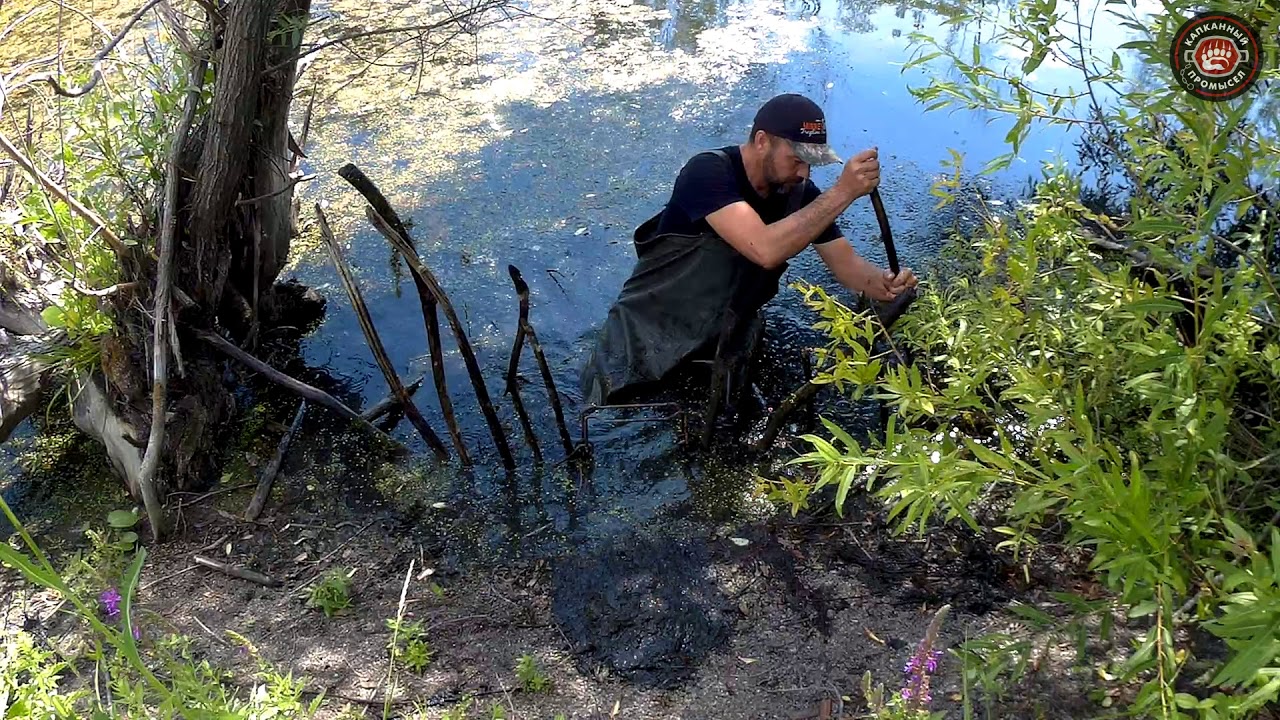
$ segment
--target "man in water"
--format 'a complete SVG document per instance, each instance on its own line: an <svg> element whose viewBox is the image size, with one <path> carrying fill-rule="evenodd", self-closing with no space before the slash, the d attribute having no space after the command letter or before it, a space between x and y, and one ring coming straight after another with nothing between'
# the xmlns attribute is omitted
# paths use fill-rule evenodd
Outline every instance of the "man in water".
<svg viewBox="0 0 1280 720"><path fill-rule="evenodd" d="M629 401L691 360L742 359L749 354L759 333L758 310L775 296L789 260L811 245L840 284L877 301L889 301L918 283L909 268L896 275L861 258L834 223L848 206L878 186L881 173L876 148L868 149L849 159L832 188L821 192L809 178L810 166L843 162L827 143L825 117L819 105L801 95L785 94L772 98L758 110L747 142L695 155L680 171L665 209L641 225L633 234L638 261L609 314L581 380L586 403L613 404Z"/></svg>

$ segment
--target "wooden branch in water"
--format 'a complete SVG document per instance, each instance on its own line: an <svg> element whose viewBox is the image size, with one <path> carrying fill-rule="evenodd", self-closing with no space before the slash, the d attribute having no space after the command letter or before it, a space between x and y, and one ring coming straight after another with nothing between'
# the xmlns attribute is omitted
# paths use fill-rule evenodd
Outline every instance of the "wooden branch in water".
<svg viewBox="0 0 1280 720"><path fill-rule="evenodd" d="M727 350L729 340L735 326L735 315L730 309L723 320L712 365L712 371L708 391L708 400L705 408L700 443L704 447L709 444L723 396L723 385L728 374L728 363Z"/></svg>
<svg viewBox="0 0 1280 720"><path fill-rule="evenodd" d="M526 316L521 325L522 334L527 338L540 368L543 379L555 416L562 444L567 455L571 455L574 451L573 443L567 428L563 410L549 364L546 359L536 333L531 323ZM508 270L518 293L528 296L528 287L519 270L513 265L509 265Z"/></svg>
<svg viewBox="0 0 1280 720"><path fill-rule="evenodd" d="M399 402L395 395L391 394L379 401L362 412L362 417L366 420L373 422L398 407ZM423 383L426 375L421 375L409 385L405 389L410 396L414 395Z"/></svg>
<svg viewBox="0 0 1280 720"><path fill-rule="evenodd" d="M417 273L412 273L421 305L426 332L433 379L447 428L462 465L467 466L472 464L456 418L451 398L448 392L437 312L437 303L429 288L425 284ZM395 247L396 232L388 220L379 215L371 205L367 205L365 213L372 225ZM387 208L396 223L403 228L393 209Z"/></svg>
<svg viewBox="0 0 1280 720"><path fill-rule="evenodd" d="M192 84L186 95L183 114L171 142L166 173L164 202L158 246L158 261L152 339L153 373L151 426L138 480L154 539L158 540L165 531L164 513L155 486L155 480L164 451L164 441L167 398L169 345L170 335L168 325L173 322L172 302L174 237L176 232L179 172L182 149L194 118L205 73L205 62L201 59L192 70Z"/></svg>
<svg viewBox="0 0 1280 720"><path fill-rule="evenodd" d="M542 456L538 441L522 399L517 376L520 357L523 348L525 332L524 328L528 324L529 304L529 288L520 277L519 272L514 266L509 266L509 272L515 285L519 302L519 315L506 377L506 392L510 394L527 442L531 449L536 461L541 462Z"/></svg>
<svg viewBox="0 0 1280 720"><path fill-rule="evenodd" d="M464 328L452 304L433 274L421 261L401 221L385 198L369 178L354 165L349 163L339 170L339 174L361 193L389 227L397 231L387 238L404 256L421 291L428 290L443 311L454 333L483 413L496 446L507 470L515 469L515 462L502 426L496 413L484 382L483 376Z"/></svg>
<svg viewBox="0 0 1280 720"><path fill-rule="evenodd" d="M773 444L781 430L786 417L798 406L814 397L823 385L810 381L803 385L784 400L770 416L764 433L753 446L754 451L762 451L769 448Z"/></svg>
<svg viewBox="0 0 1280 720"><path fill-rule="evenodd" d="M192 555L192 561L199 565L227 575L268 587L281 587L281 581L254 571L220 562L200 555Z"/></svg>
<svg viewBox="0 0 1280 720"><path fill-rule="evenodd" d="M220 351L303 398L329 409L380 437L401 451L406 450L401 444L374 426L344 404L326 392L282 373L218 335L208 331L196 330L196 336Z"/></svg>
<svg viewBox="0 0 1280 720"><path fill-rule="evenodd" d="M319 219L320 229L331 259L339 272L340 279L349 296L369 347L392 393L397 399L405 413L431 449L441 460L448 459L448 451L417 408L394 369L371 319L368 308L345 260L319 203L315 203L315 208Z"/></svg>
<svg viewBox="0 0 1280 720"><path fill-rule="evenodd" d="M292 439L298 430L305 415L307 404L305 399L300 402L299 407L291 424L280 440L274 454L260 476L256 491L247 508L245 515L246 520L256 520L263 510Z"/></svg>

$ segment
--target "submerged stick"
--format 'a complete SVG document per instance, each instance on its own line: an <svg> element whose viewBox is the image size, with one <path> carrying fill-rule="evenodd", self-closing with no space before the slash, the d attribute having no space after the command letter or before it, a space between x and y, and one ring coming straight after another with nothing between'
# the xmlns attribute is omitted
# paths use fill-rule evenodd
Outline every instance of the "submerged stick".
<svg viewBox="0 0 1280 720"><path fill-rule="evenodd" d="M553 409L562 443L566 453L570 455L574 452L573 443L566 424L563 409L556 388L552 372L544 354L536 333L527 315L521 324L521 333L528 340L540 368L543 380ZM508 270L518 293L522 294L527 298L529 289L520 272L514 265L509 265Z"/></svg>
<svg viewBox="0 0 1280 720"><path fill-rule="evenodd" d="M814 397L821 388L823 384L808 381L786 398L770 416L764 433L753 446L754 451L761 451L770 447L776 439L781 430L786 417L799 405Z"/></svg>
<svg viewBox="0 0 1280 720"><path fill-rule="evenodd" d="M244 517L249 520L256 520L263 510L292 439L301 425L307 406L307 402L304 398L300 403L299 407L291 424L280 440L273 456L262 472L254 495L249 504Z"/></svg>
<svg viewBox="0 0 1280 720"><path fill-rule="evenodd" d="M213 332L197 330L195 335L218 350L301 397L329 409L380 437L401 451L405 450L404 446L376 427L331 395L317 388L282 373Z"/></svg>
<svg viewBox="0 0 1280 720"><path fill-rule="evenodd" d="M461 463L465 466L471 465L472 461L466 448L455 414L452 402L448 392L437 312L437 304L430 291L417 274L413 273L414 280L418 293L426 330L433 380L446 426ZM366 216L374 227L395 246L396 230L374 210L372 206L366 206Z"/></svg>
<svg viewBox="0 0 1280 720"><path fill-rule="evenodd" d="M395 409L399 404L398 399L392 394L379 401L362 412L362 417L366 420L372 422ZM410 396L414 395L423 383L426 375L421 375L404 389Z"/></svg>
<svg viewBox="0 0 1280 720"><path fill-rule="evenodd" d="M222 573L226 575L269 587L279 587L282 583L278 580L254 571L220 562L200 555L192 555L192 561L199 565Z"/></svg>
<svg viewBox="0 0 1280 720"><path fill-rule="evenodd" d="M394 368L372 321L368 308L337 243L319 203L315 207L319 220L320 229L331 259L339 272L340 279L349 297L369 347L392 393L397 399L403 410L433 452L442 460L448 459L448 451L412 401Z"/></svg>
<svg viewBox="0 0 1280 720"><path fill-rule="evenodd" d="M533 429L521 395L517 375L520 356L523 348L525 333L524 328L528 324L529 304L529 287L520 278L519 271L510 265L509 272L516 287L519 303L519 316L506 377L506 392L510 394L527 442L531 449L536 460L540 462L542 458L536 435Z"/></svg>
<svg viewBox="0 0 1280 720"><path fill-rule="evenodd" d="M735 314L730 310L724 319L714 356L709 386L709 393L707 403L704 409L704 421L700 438L701 445L705 447L709 444L722 398L722 386L726 378L728 360L726 356L729 338L735 326Z"/></svg>
<svg viewBox="0 0 1280 720"><path fill-rule="evenodd" d="M427 289L444 312L454 334L465 363L479 403L496 446L507 470L515 469L515 462L502 426L496 413L484 382L483 376L464 328L454 308L435 277L420 259L400 219L382 194L368 177L353 164L348 163L339 170L339 174L361 193L386 224L397 232L388 236L388 240L402 253L410 267L420 291Z"/></svg>

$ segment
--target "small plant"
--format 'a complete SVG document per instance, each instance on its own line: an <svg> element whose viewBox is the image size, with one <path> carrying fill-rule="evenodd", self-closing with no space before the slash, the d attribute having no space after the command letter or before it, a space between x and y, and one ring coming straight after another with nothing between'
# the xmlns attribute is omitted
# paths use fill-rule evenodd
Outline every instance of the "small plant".
<svg viewBox="0 0 1280 720"><path fill-rule="evenodd" d="M350 578L352 573L343 568L334 568L326 573L311 590L308 598L307 607L320 609L327 617L331 617L342 612L352 605L350 593Z"/></svg>
<svg viewBox="0 0 1280 720"><path fill-rule="evenodd" d="M507 717L505 708L500 703L496 703L490 707L490 720L506 720Z"/></svg>
<svg viewBox="0 0 1280 720"><path fill-rule="evenodd" d="M931 676L936 673L942 654L935 646L939 629L950 609L950 605L944 605L936 613L925 635L904 668L905 681L902 688L886 700L884 684L873 687L873 679L870 670L865 673L863 679L863 692L873 717L882 720L929 720L936 716L928 710L931 701L930 686Z"/></svg>
<svg viewBox="0 0 1280 720"><path fill-rule="evenodd" d="M537 693L548 690L551 685L550 679L545 675L532 655L525 653L519 660L516 667L516 671L520 686L524 691Z"/></svg>
<svg viewBox="0 0 1280 720"><path fill-rule="evenodd" d="M442 714L440 720L467 720L468 712L473 702L472 698L465 698L453 706Z"/></svg>
<svg viewBox="0 0 1280 720"><path fill-rule="evenodd" d="M420 621L407 622L399 619L387 619L386 624L392 632L392 639L388 646L392 659L401 663L411 671L420 674L432 661L434 654L425 636L425 631Z"/></svg>

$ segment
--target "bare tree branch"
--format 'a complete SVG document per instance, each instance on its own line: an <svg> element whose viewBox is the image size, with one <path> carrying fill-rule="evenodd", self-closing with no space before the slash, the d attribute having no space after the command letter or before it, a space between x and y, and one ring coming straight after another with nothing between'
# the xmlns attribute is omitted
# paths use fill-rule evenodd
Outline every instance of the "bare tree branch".
<svg viewBox="0 0 1280 720"><path fill-rule="evenodd" d="M327 48L357 39L381 35L418 32L429 32L453 25L463 24L467 20L493 9L507 6L509 0L486 0L465 10L432 23L348 32L330 40L322 42L308 49L300 50L297 55L268 68L264 73L269 73L278 69L293 61L319 52Z"/></svg>
<svg viewBox="0 0 1280 720"><path fill-rule="evenodd" d="M68 89L64 87L58 82L56 72L44 73L31 79L30 83L43 81L48 83L57 94L67 97L80 97L90 92L102 78L101 65L107 55L111 53L144 14L162 0L150 0L137 11L117 34L99 53L93 60L93 74L87 83L81 87Z"/></svg>
<svg viewBox="0 0 1280 720"><path fill-rule="evenodd" d="M192 73L192 83L187 93L183 114L172 140L166 176L164 205L158 244L159 263L155 299L153 337L153 401L151 427L139 477L139 484L150 521L153 537L158 540L163 533L163 513L153 484L163 452L167 395L168 374L167 370L169 334L166 325L172 322L172 264L174 237L177 221L177 201L182 149L194 118L205 73L206 62L202 59L197 61Z"/></svg>

